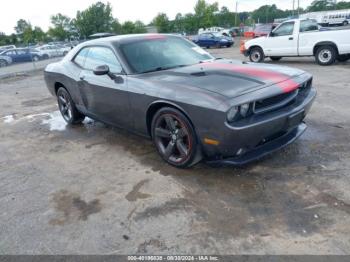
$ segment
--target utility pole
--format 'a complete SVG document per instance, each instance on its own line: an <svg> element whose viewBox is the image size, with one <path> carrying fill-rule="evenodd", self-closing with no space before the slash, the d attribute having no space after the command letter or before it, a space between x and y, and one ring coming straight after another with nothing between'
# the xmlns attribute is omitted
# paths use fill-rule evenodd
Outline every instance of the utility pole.
<svg viewBox="0 0 350 262"><path fill-rule="evenodd" d="M298 0L298 16L299 18L300 7L299 9L300 5L300 0Z"/></svg>
<svg viewBox="0 0 350 262"><path fill-rule="evenodd" d="M293 9L292 13L293 18L294 17L295 7L295 0L293 0L293 6L292 11Z"/></svg>
<svg viewBox="0 0 350 262"><path fill-rule="evenodd" d="M238 9L238 1L236 1L235 12L235 26L237 26L237 17L238 13L237 15Z"/></svg>

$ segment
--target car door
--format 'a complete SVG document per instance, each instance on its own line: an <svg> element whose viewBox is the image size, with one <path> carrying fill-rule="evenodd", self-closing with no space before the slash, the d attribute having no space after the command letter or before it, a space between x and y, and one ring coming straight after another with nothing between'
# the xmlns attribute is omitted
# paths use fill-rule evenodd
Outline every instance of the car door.
<svg viewBox="0 0 350 262"><path fill-rule="evenodd" d="M31 61L31 59L30 54L26 51L28 50L22 49L21 50L17 50L17 61L20 62L26 62Z"/></svg>
<svg viewBox="0 0 350 262"><path fill-rule="evenodd" d="M13 62L14 63L19 62L18 59L17 55L16 50L10 50L6 52L2 55L5 55L11 57L11 58Z"/></svg>
<svg viewBox="0 0 350 262"><path fill-rule="evenodd" d="M130 116L130 109L128 92L127 87L127 77L123 74L123 70L112 48L105 46L90 46L85 60L84 67L80 73L79 88L84 106L88 112L92 114L96 117L101 120L121 127L130 128L132 123ZM118 77L114 81L109 75L102 75L98 76L94 74L93 70L97 67L103 65L108 65L112 74Z"/></svg>
<svg viewBox="0 0 350 262"><path fill-rule="evenodd" d="M298 53L298 49L297 47L298 41L297 37L294 37L295 22L293 21L283 23L272 32L270 34L265 40L265 44L264 51L266 56L296 56Z"/></svg>

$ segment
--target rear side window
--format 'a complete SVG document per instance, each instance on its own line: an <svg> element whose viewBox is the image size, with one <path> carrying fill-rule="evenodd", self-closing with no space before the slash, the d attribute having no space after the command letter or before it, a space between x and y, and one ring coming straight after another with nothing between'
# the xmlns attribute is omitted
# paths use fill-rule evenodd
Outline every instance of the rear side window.
<svg viewBox="0 0 350 262"><path fill-rule="evenodd" d="M303 20L302 22L301 20L300 27L300 32L314 31L319 29L318 28L317 22L316 22L312 20Z"/></svg>
<svg viewBox="0 0 350 262"><path fill-rule="evenodd" d="M276 29L273 33L274 36L282 36L291 35L293 34L294 26L294 22L286 22Z"/></svg>
<svg viewBox="0 0 350 262"><path fill-rule="evenodd" d="M117 58L111 49L106 47L90 47L90 49L86 58L85 64L84 67L85 68L89 70L93 70L98 66L105 65L109 66L111 72L114 73L120 73L122 72L122 68Z"/></svg>
<svg viewBox="0 0 350 262"><path fill-rule="evenodd" d="M75 63L81 67L84 67L86 56L89 50L88 48L84 48L75 56L74 61Z"/></svg>

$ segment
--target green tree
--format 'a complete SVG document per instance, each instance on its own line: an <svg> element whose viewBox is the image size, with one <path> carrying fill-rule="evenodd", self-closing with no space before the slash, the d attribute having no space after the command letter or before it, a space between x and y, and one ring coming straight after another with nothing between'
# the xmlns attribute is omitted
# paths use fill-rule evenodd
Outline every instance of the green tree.
<svg viewBox="0 0 350 262"><path fill-rule="evenodd" d="M124 34L132 34L134 31L135 30L135 26L133 22L131 21L128 21L124 22L121 26L121 33Z"/></svg>
<svg viewBox="0 0 350 262"><path fill-rule="evenodd" d="M92 5L83 11L78 11L75 19L74 20L74 24L81 36L86 37L92 34L100 32L108 32L112 31L112 27L115 20L112 15L112 8L110 3L105 4L101 2L96 2L98 3Z"/></svg>
<svg viewBox="0 0 350 262"><path fill-rule="evenodd" d="M16 26L14 28L17 34L19 35L23 34L25 30L29 27L30 27L30 23L23 19L19 19L21 20L18 20Z"/></svg>
<svg viewBox="0 0 350 262"><path fill-rule="evenodd" d="M145 26L141 21L137 20L134 24L135 27L133 33L137 34L140 33L146 33L147 31Z"/></svg>
<svg viewBox="0 0 350 262"><path fill-rule="evenodd" d="M153 19L152 24L156 26L159 33L167 33L171 31L170 28L171 28L169 20L166 14L164 13L160 13Z"/></svg>
<svg viewBox="0 0 350 262"><path fill-rule="evenodd" d="M333 9L336 7L334 3L327 0L315 0L317 1L313 1L311 5L307 8L307 11L312 12L323 11Z"/></svg>
<svg viewBox="0 0 350 262"><path fill-rule="evenodd" d="M112 32L118 35L122 33L122 26L117 19L113 19L115 20L112 23Z"/></svg>
<svg viewBox="0 0 350 262"><path fill-rule="evenodd" d="M346 9L350 9L350 2L340 1L341 2L337 2L336 7L337 10Z"/></svg>
<svg viewBox="0 0 350 262"><path fill-rule="evenodd" d="M216 12L218 12L218 3L216 2L212 4L208 4L205 0L198 0L194 8L195 13L194 15L197 22L197 27L200 28L205 28L213 26L216 24L215 15Z"/></svg>
<svg viewBox="0 0 350 262"><path fill-rule="evenodd" d="M73 27L71 19L67 16L63 15L59 12L58 14L51 16L51 24L54 26L49 28L48 34L54 38L58 40L65 40L69 38Z"/></svg>

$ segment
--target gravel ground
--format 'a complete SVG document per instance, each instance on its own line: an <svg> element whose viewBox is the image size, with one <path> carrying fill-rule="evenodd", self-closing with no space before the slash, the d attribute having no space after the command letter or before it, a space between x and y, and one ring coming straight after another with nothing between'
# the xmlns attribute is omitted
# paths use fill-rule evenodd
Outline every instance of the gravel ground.
<svg viewBox="0 0 350 262"><path fill-rule="evenodd" d="M193 168L185 170L176 169L165 164L156 153L151 141L88 119L80 127L66 127L57 110L56 100L47 92L41 72L0 80L0 254L235 254L350 254L350 103L349 63L338 64L330 67L320 67L310 58L283 59L276 63L304 69L314 75L314 84L318 91L318 96L311 111L306 119L309 129L296 143L260 161L241 168L228 167L214 168L202 163ZM237 48L210 49L213 54L224 57L242 59Z"/></svg>

